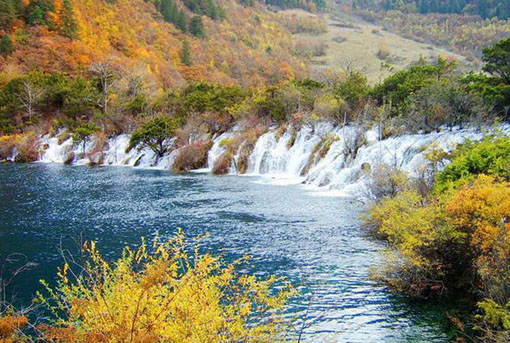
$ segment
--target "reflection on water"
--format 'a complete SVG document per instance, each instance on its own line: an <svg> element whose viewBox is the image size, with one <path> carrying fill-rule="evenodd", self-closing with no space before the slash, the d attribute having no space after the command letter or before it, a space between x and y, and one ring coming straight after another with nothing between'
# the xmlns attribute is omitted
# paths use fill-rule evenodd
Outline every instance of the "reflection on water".
<svg viewBox="0 0 510 343"><path fill-rule="evenodd" d="M316 319L313 326L306 331L309 342L317 342L325 336L336 342L444 342L446 338L442 311L433 305L412 304L392 296L369 280L368 269L381 262L381 245L364 237L357 218L363 209L356 201L339 198L310 196L298 186L279 187L256 182L255 178L248 177L197 175L174 176L162 171L144 170L116 167L95 168L55 165L32 164L28 165L0 165L0 251L4 256L12 252L22 253L39 265L16 280L14 290L17 300L26 303L39 288L38 279L51 280L62 261L58 252L59 247L71 247L80 235L87 240L96 240L101 250L111 256L118 254L123 245L138 245L140 237L169 237L181 226L189 236L209 234L201 243L203 250L224 254L229 260L247 254L252 256L252 272L260 276L271 275L286 276L307 295L291 303L293 312L304 311L307 305L306 297L313 293L311 320Z"/></svg>

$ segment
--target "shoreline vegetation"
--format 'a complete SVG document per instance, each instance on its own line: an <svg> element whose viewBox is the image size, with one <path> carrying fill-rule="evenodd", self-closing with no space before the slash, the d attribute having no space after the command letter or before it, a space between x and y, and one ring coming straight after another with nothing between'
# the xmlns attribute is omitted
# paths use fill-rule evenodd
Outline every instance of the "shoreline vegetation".
<svg viewBox="0 0 510 343"><path fill-rule="evenodd" d="M169 1L88 0L81 2L40 0L27 3L10 0L0 0L0 65L0 160L36 162L45 148L40 141L43 135L57 136L59 143L71 139L87 155L86 143L93 140L92 152L103 152L110 138L125 134L130 136L128 149L150 149L159 160L177 151L172 172L180 173L205 167L213 137L239 127L237 134L220 142L225 150L213 167L213 174L226 174L237 154L237 170L244 173L257 139L271 127L277 127L282 136L291 127L290 147L294 144L299 127L322 122L356 129L348 141L347 157L353 159L365 143L367 130L378 127L378 140L410 133L431 133L446 128L489 125L510 121L510 39L504 39L480 51L484 71L460 72L454 59L440 58L432 62L423 59L371 86L361 70L349 67L340 72L328 71L309 79L304 56L321 54L323 49L293 54L290 34L277 23L283 19L263 5L303 7L314 12L325 7L324 1L248 1L199 0ZM436 148L427 153L427 164L412 177L392 164L370 170L369 196L373 202L363 222L373 237L389 242L388 263L373 276L396 292L419 298L439 298L458 293L467 294L473 309L465 318L450 317L459 334L458 342L504 343L510 341L510 139L496 130L478 142L466 141L450 152ZM67 343L90 342L278 342L291 326L283 312L285 303L295 292L290 288L275 295L273 286L283 281L274 278L264 281L235 273L236 264L228 267L211 255L186 255L182 235L167 243L155 243L151 250L144 242L137 251L127 249L115 263L105 261L92 242L82 247L87 259L77 271L67 263L58 273L59 284L38 298L54 315L54 321L34 328L24 311L18 312L4 302L0 302L0 339L9 342L34 342L33 330L38 331L43 342ZM302 20L289 28L294 32L323 32L321 22ZM310 160L325 156L335 139L326 136L315 148ZM506 20L510 14L500 2L496 16ZM69 155L65 161L71 163L80 156ZM483 8L474 7L470 10L482 15ZM459 43L461 51L474 48ZM380 51L381 59L389 57L386 51ZM401 2L389 2L392 10ZM252 318L262 315L255 326ZM151 28L134 32L142 26Z"/></svg>

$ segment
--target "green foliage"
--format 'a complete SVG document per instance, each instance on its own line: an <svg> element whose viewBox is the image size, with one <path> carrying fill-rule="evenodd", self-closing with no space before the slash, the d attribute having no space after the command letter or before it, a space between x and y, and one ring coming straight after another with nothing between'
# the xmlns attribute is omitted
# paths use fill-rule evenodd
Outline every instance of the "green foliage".
<svg viewBox="0 0 510 343"><path fill-rule="evenodd" d="M205 38L206 35L201 16L198 16L198 15L191 18L188 29L189 33L196 37L201 38Z"/></svg>
<svg viewBox="0 0 510 343"><path fill-rule="evenodd" d="M510 85L510 39L505 39L495 44L494 46L483 49L483 61L486 63L484 67L484 71L494 76L501 78L506 85Z"/></svg>
<svg viewBox="0 0 510 343"><path fill-rule="evenodd" d="M434 82L431 85L421 89L409 97L409 104L405 116L401 121L414 131L420 131L429 132L434 130L438 130L443 126L450 126L461 125L468 123L476 118L482 118L486 116L490 109L484 103L482 98L476 94L471 94L458 83L454 80Z"/></svg>
<svg viewBox="0 0 510 343"><path fill-rule="evenodd" d="M386 0L382 2L382 9L389 10L415 11L421 13L464 14L462 13L479 15L483 18L488 18L497 17L501 19L506 19L510 18L510 4L504 0L452 0L448 1L428 0L412 0L408 1L398 0ZM375 1L372 1L371 6L376 7Z"/></svg>
<svg viewBox="0 0 510 343"><path fill-rule="evenodd" d="M14 22L18 17L17 8L16 3L19 1L15 0L0 0L0 29L5 29L3 30L9 31L11 27Z"/></svg>
<svg viewBox="0 0 510 343"><path fill-rule="evenodd" d="M476 96L483 98L487 105L492 106L496 112L502 116L505 120L509 119L508 109L506 107L510 105L510 85L504 83L500 78L487 75L483 73L478 73L470 72L470 73L461 78L461 82L465 84L468 91Z"/></svg>
<svg viewBox="0 0 510 343"><path fill-rule="evenodd" d="M74 39L78 38L78 33L77 31L78 27L76 22L74 18L74 14L71 2L70 0L64 0L62 4L62 8L61 19L62 23L60 29L59 27L59 32L65 37Z"/></svg>
<svg viewBox="0 0 510 343"><path fill-rule="evenodd" d="M224 16L224 11L221 7L216 4L214 0L184 0L183 3L188 9L196 14L201 15L206 15L213 19L222 19Z"/></svg>
<svg viewBox="0 0 510 343"><path fill-rule="evenodd" d="M265 3L271 5L277 6L285 9L286 8L309 8L309 4L313 4L315 6L320 9L326 7L326 1L324 0L298 1L300 0L265 0Z"/></svg>
<svg viewBox="0 0 510 343"><path fill-rule="evenodd" d="M55 29L52 21L48 20L48 13L55 10L53 1L49 0L34 0L36 1L31 1L26 9L26 20L28 24L33 26L36 25L43 25L47 26L51 29Z"/></svg>
<svg viewBox="0 0 510 343"><path fill-rule="evenodd" d="M181 47L180 56L181 63L186 66L190 66L194 63L192 63L191 51L189 43L187 40L184 40Z"/></svg>
<svg viewBox="0 0 510 343"><path fill-rule="evenodd" d="M136 148L149 148L156 154L157 158L163 157L169 150L172 145L171 138L175 135L180 123L177 119L164 115L159 115L149 120L133 132L130 139L129 149Z"/></svg>
<svg viewBox="0 0 510 343"><path fill-rule="evenodd" d="M184 11L177 6L173 0L160 0L156 2L156 6L161 13L165 21L172 23L175 26L182 31L185 32L187 31L187 25L188 19Z"/></svg>
<svg viewBox="0 0 510 343"><path fill-rule="evenodd" d="M183 115L188 115L192 113L197 113L214 112L227 113L231 107L243 101L248 95L246 91L237 86L227 87L205 83L196 83L185 88L177 101L181 107L179 112Z"/></svg>
<svg viewBox="0 0 510 343"><path fill-rule="evenodd" d="M367 78L359 72L354 71L349 73L346 78L339 83L335 85L334 94L340 99L347 102L351 107L356 107L361 104L368 94L370 89Z"/></svg>
<svg viewBox="0 0 510 343"><path fill-rule="evenodd" d="M373 89L372 94L380 104L385 103L391 104L393 109L398 112L404 111L408 104L409 97L422 89L441 79L445 75L450 72L451 65L440 59L435 65L418 64L406 70L401 71L389 77Z"/></svg>
<svg viewBox="0 0 510 343"><path fill-rule="evenodd" d="M9 55L13 50L13 47L12 42L9 36L10 35L4 35L0 40L0 55L5 57Z"/></svg>
<svg viewBox="0 0 510 343"><path fill-rule="evenodd" d="M280 96L279 88L275 87L268 87L265 91L258 94L254 97L253 102L258 114L263 117L269 118L275 121L283 121L287 118L287 114L285 110L285 105Z"/></svg>
<svg viewBox="0 0 510 343"><path fill-rule="evenodd" d="M100 129L93 123L86 123L74 129L72 135L73 143L77 145L78 144L82 144L83 155L85 152L86 143L94 133L98 131Z"/></svg>
<svg viewBox="0 0 510 343"><path fill-rule="evenodd" d="M436 187L437 190L444 190L452 186L457 186L473 180L476 176L481 174L498 176L506 180L510 180L510 138L496 135L497 136L487 136L482 141L478 142L467 141L459 146L452 155L451 162L438 176Z"/></svg>
<svg viewBox="0 0 510 343"><path fill-rule="evenodd" d="M485 299L478 304L479 308L483 311L483 315L479 316L483 321L486 327L484 328L487 336L486 339L487 342L508 342L510 339L510 302L505 305L499 304L495 301L491 299Z"/></svg>

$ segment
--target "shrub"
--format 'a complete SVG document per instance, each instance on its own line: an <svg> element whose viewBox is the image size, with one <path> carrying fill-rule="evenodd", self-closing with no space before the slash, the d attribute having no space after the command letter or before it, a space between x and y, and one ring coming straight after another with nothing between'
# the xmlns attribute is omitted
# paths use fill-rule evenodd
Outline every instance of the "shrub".
<svg viewBox="0 0 510 343"><path fill-rule="evenodd" d="M180 149L179 153L173 163L172 170L175 173L181 173L186 172L190 170L202 168L206 165L208 156L208 152L211 146L211 141L204 144L201 140L200 142L190 144L185 146Z"/></svg>
<svg viewBox="0 0 510 343"><path fill-rule="evenodd" d="M13 155L16 148L22 136L18 135L8 135L6 136L1 136L0 139L0 160L6 160L10 159Z"/></svg>
<svg viewBox="0 0 510 343"><path fill-rule="evenodd" d="M374 206L369 210L370 216L364 224L371 227L378 236L387 240L397 249L404 259L403 263L397 267L397 271L392 275L388 275L387 281L400 291L417 296L427 296L432 292L442 292L447 290L449 286L460 286L457 279L452 280L457 270L453 270L452 262L462 261L455 256L464 242L464 236L459 232L452 229L448 224L448 218L441 204L437 201L425 203L420 194L414 191L399 192L394 198L389 198ZM470 266L465 266L466 271Z"/></svg>
<svg viewBox="0 0 510 343"><path fill-rule="evenodd" d="M24 163L34 162L38 160L40 155L41 147L40 140L34 133L30 133L23 136L20 140L17 146L17 153L15 158L15 162Z"/></svg>
<svg viewBox="0 0 510 343"><path fill-rule="evenodd" d="M168 242L162 244L156 240L150 247L144 242L135 252L126 246L122 256L112 263L104 259L93 243L84 244L86 260L83 272L76 275L67 264L60 270L58 286L52 290L45 282L48 296L39 294L38 298L53 314L54 326L41 327L45 340L53 342L181 342L247 342L260 343L279 342L289 323L283 314L284 304L294 292L289 286L280 288L280 292L273 292L273 286L283 283L278 279L259 280L253 276L237 274L235 270L240 261L227 265L215 257L208 254L200 255L196 250L192 257L188 255L184 236L182 232Z"/></svg>
<svg viewBox="0 0 510 343"><path fill-rule="evenodd" d="M24 316L19 316L7 315L0 318L0 340L4 343L14 343L23 342L22 338L22 334L20 334L20 330L28 324L28 318Z"/></svg>
<svg viewBox="0 0 510 343"><path fill-rule="evenodd" d="M451 162L437 178L436 187L437 191L442 191L449 187L454 187L467 181L472 181L478 174L494 175L502 178L506 180L510 180L510 138L500 135L486 136L482 141L478 142L468 141L458 147L452 154Z"/></svg>
<svg viewBox="0 0 510 343"><path fill-rule="evenodd" d="M216 175L223 175L228 173L231 164L233 159L233 154L227 151L219 157L217 161L215 163L212 170L212 173Z"/></svg>
<svg viewBox="0 0 510 343"><path fill-rule="evenodd" d="M327 32L327 24L323 20L314 18L298 16L280 15L280 21L282 21L285 27L293 34L304 33L308 33L316 35L322 34Z"/></svg>

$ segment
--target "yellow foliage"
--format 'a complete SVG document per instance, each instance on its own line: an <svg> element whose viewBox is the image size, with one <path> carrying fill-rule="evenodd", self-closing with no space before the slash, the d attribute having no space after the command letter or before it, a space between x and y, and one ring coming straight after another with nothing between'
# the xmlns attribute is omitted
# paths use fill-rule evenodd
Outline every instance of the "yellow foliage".
<svg viewBox="0 0 510 343"><path fill-rule="evenodd" d="M411 264L421 268L434 268L436 263L441 263L438 261L431 261L428 255L424 254L424 250L437 248L442 242L451 241L456 241L462 239L464 235L455 231L447 222L447 217L440 203L436 201L429 204L425 205L420 194L414 191L405 191L398 194L393 198L386 199L378 205L373 206L370 210L370 219L371 223L378 227L378 233L388 238L389 241L398 248L401 253L408 259Z"/></svg>
<svg viewBox="0 0 510 343"><path fill-rule="evenodd" d="M278 293L272 293L272 287L281 281L272 277L264 282L248 275L237 275L235 268L239 261L231 265L225 265L219 259L208 254L199 255L197 251L190 257L186 251L184 236L181 231L175 238L165 243L154 242L150 248L145 242L135 251L125 247L121 258L110 264L100 255L93 242L84 246L89 259L82 276L76 277L67 264L59 272L59 286L55 289L48 288L49 297L39 295L39 299L48 305L56 317L55 326L43 328L48 340L64 342L174 342L178 343L229 342L277 342L288 323L282 313L285 302L295 292L289 287Z"/></svg>
<svg viewBox="0 0 510 343"><path fill-rule="evenodd" d="M481 175L473 184L465 187L457 192L450 202L448 202L446 209L451 219L451 223L460 231L472 234L472 244L485 253L489 251L506 231L510 234L510 183L506 182L499 182L493 177Z"/></svg>
<svg viewBox="0 0 510 343"><path fill-rule="evenodd" d="M21 342L20 337L18 334L19 330L28 324L28 319L24 316L13 316L7 315L9 316L0 317L0 341L3 343L10 343Z"/></svg>

